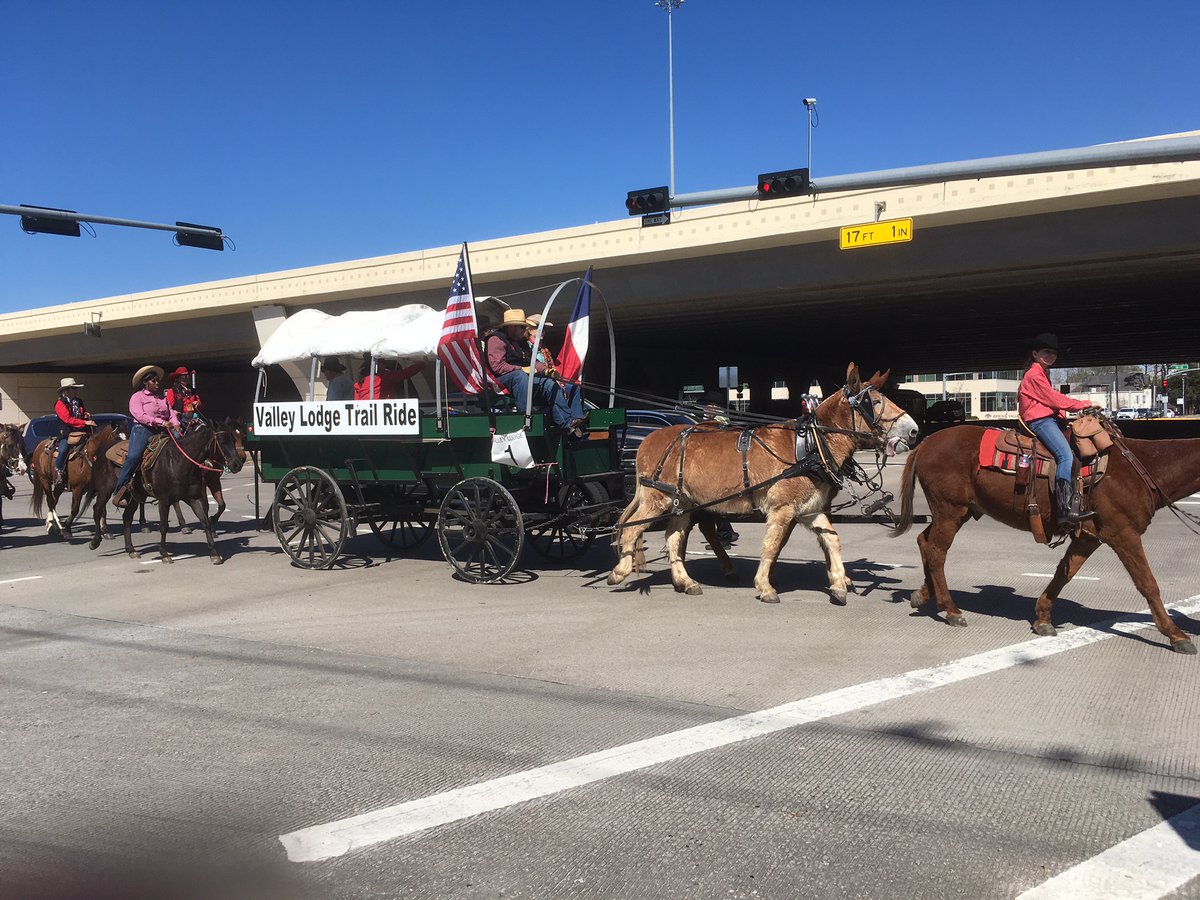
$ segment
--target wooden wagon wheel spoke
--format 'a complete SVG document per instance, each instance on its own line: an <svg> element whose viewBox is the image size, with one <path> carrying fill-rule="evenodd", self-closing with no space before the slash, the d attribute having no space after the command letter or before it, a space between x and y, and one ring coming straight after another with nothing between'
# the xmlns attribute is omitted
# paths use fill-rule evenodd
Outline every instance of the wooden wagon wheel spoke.
<svg viewBox="0 0 1200 900"><path fill-rule="evenodd" d="M594 545L595 535L579 528L580 520L587 514L582 511L596 505L608 503L611 498L603 485L597 482L580 482L564 485L560 490L557 498L560 514L548 525L530 527L530 542L536 552L549 559L559 561L571 560L583 555Z"/></svg>
<svg viewBox="0 0 1200 900"><path fill-rule="evenodd" d="M329 474L317 468L304 466L289 471L278 484L275 496L275 532L281 546L295 564L305 568L327 568L336 562L349 530L349 518L341 490Z"/></svg>
<svg viewBox="0 0 1200 900"><path fill-rule="evenodd" d="M518 563L524 542L524 530L520 510L511 494L498 482L481 476L461 481L448 491L442 502L437 523L439 541L444 557L461 577L476 583L499 581L506 577Z"/></svg>

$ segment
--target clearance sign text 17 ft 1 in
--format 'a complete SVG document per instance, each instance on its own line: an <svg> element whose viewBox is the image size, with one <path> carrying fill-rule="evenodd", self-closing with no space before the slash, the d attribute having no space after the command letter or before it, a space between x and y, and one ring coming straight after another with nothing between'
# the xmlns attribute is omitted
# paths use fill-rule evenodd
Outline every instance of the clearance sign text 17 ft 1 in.
<svg viewBox="0 0 1200 900"><path fill-rule="evenodd" d="M839 246L843 250L877 245L911 241L913 233L913 219L905 218L851 226L841 228Z"/></svg>
<svg viewBox="0 0 1200 900"><path fill-rule="evenodd" d="M330 401L259 403L254 404L254 433L260 436L275 435L279 436L332 434L341 435L416 435L420 433L418 403L417 399L391 399L368 401Z"/></svg>

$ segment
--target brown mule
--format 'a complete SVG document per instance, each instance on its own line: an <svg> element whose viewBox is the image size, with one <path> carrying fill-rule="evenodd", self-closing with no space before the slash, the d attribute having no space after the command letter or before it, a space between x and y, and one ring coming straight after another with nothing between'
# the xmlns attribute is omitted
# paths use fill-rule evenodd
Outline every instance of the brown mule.
<svg viewBox="0 0 1200 900"><path fill-rule="evenodd" d="M689 577L683 562L688 533L695 518L707 537L711 524L689 507L727 497L731 498L711 507L711 512L738 515L762 512L768 523L754 585L760 600L773 603L780 600L770 581L772 567L798 521L813 531L825 554L832 602L844 605L850 585L842 563L840 541L828 517L830 504L839 488L827 478L811 474L790 476L765 484L797 463L797 424L793 421L756 428L744 456L739 447L740 428L723 429L710 422L694 427L684 440L679 437L690 426L673 426L650 433L639 447L636 464L638 488L619 521L615 541L620 559L608 577L608 585L618 585L644 562L643 534L653 518L665 518L672 583L678 592L702 594L701 586ZM817 425L831 430L824 432L830 471L837 472L855 451L865 446L880 446L889 454L908 448L919 433L914 419L880 393L888 375L883 373L863 382L854 363L848 367L846 388L828 397L816 410ZM680 502L677 506L671 493L646 483L645 478L670 487L680 486ZM724 555L713 533L709 539L719 559ZM751 486L764 485L744 494L747 478ZM732 570L726 557L721 563L727 574Z"/></svg>
<svg viewBox="0 0 1200 900"><path fill-rule="evenodd" d="M82 453L68 462L65 484L54 485L54 465L52 452L46 452L47 447L51 448L58 443L58 438L48 438L37 445L30 459L29 469L33 486L32 507L36 517L43 517L43 501L48 508L47 527L57 524L64 537L69 537L83 502L96 493L95 475L97 470L107 465L102 459L104 451L118 440L111 426L103 426L86 439ZM69 517L64 521L58 517L56 509L59 496L69 489L72 499ZM97 503L93 511L95 526L94 542L98 545L101 535L106 532L103 516L103 504ZM95 464L100 459L100 466Z"/></svg>
<svg viewBox="0 0 1200 900"><path fill-rule="evenodd" d="M1056 635L1051 614L1054 600L1101 543L1111 546L1150 607L1155 624L1177 653L1196 654L1195 645L1168 615L1142 545L1142 538L1156 510L1200 489L1200 439L1151 441L1123 439L1126 446L1148 471L1162 493L1153 492L1128 459L1116 447L1111 452L1106 476L1093 488L1092 505L1095 516L1079 527L1049 584L1036 602L1033 630L1040 635ZM892 536L903 534L912 524L914 484L919 480L930 509L930 523L917 538L924 568L924 584L910 597L912 606L918 608L934 596L949 625L966 625L948 590L944 569L946 555L958 531L968 519L986 514L1014 528L1028 531L1030 527L1023 511L1014 510L1012 476L978 466L980 444L986 428L964 425L931 434L909 457L903 474L900 517ZM1039 507L1048 513L1052 505L1046 480L1035 479Z"/></svg>

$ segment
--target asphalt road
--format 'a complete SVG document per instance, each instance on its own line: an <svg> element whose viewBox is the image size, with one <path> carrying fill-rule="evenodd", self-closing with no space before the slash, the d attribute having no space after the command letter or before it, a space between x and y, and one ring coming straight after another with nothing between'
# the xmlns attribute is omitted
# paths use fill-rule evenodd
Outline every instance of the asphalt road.
<svg viewBox="0 0 1200 900"><path fill-rule="evenodd" d="M23 481L0 536L0 898L883 897L1200 897L1200 662L1170 652L1111 550L1098 551L1055 607L1059 638L1033 638L1028 622L1058 554L992 522L969 523L952 549L947 575L970 627L953 628L904 602L921 580L914 531L896 540L870 522L839 523L846 563L859 591L844 608L828 602L822 553L811 535L797 531L775 571L781 604L757 603L750 582L762 526L738 525L736 585L702 552L689 567L706 591L695 598L671 590L658 535L650 535L650 573L617 590L603 583L613 557L602 545L570 565L550 566L530 554L510 585L477 586L455 581L433 542L395 559L367 532L353 540L340 567L319 573L292 568L271 534L254 531L249 477L231 478L218 544L228 561L212 566L200 535L170 535L175 565L157 562L155 534L135 535L146 556L126 558L119 538L89 552L84 531L68 546L32 520ZM1200 635L1197 537L1161 513L1146 539L1152 564L1181 628Z"/></svg>

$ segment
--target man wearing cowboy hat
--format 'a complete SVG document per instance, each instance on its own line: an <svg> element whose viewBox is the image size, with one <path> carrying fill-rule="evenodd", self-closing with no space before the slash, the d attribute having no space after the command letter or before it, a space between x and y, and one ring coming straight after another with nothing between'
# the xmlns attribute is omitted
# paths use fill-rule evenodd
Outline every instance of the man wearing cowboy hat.
<svg viewBox="0 0 1200 900"><path fill-rule="evenodd" d="M200 422L201 398L189 382L189 376L194 376L194 372L189 371L186 366L181 366L164 377L169 385L165 393L165 400L176 413L185 432Z"/></svg>
<svg viewBox="0 0 1200 900"><path fill-rule="evenodd" d="M326 399L329 401L354 400L354 383L344 366L337 357L326 357L321 364L321 372L327 383Z"/></svg>
<svg viewBox="0 0 1200 900"><path fill-rule="evenodd" d="M135 390L129 401L130 414L134 420L129 439L128 454L118 476L112 502L120 509L127 505L126 493L133 475L137 470L153 432L160 432L168 425L177 429L180 423L176 412L171 408L161 390L161 384L164 373L162 367L147 365L140 368L133 377L132 384Z"/></svg>
<svg viewBox="0 0 1200 900"><path fill-rule="evenodd" d="M534 398L550 409L554 424L568 433L571 439L578 440L584 436L580 426L583 421L582 402L577 383L555 383L556 368L539 360L532 360L532 347L528 335L529 322L523 309L513 308L505 311L501 326L487 339L487 366L520 405L526 395L529 377L534 378Z"/></svg>
<svg viewBox="0 0 1200 900"><path fill-rule="evenodd" d="M64 483L69 451L69 436L72 431L79 431L94 427L95 423L78 395L78 389L85 386L72 377L65 377L60 380L59 397L55 405L55 412L60 421L58 455L55 465L53 489Z"/></svg>

